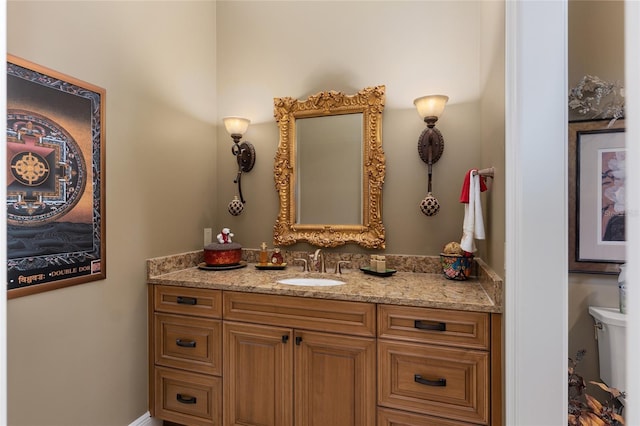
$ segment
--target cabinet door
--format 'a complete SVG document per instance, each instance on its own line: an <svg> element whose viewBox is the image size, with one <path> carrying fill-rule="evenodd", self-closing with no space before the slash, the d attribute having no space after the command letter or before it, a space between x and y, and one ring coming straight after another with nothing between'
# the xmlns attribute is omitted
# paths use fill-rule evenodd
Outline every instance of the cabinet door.
<svg viewBox="0 0 640 426"><path fill-rule="evenodd" d="M293 345L291 329L240 323L225 322L223 326L224 344L224 426L292 426Z"/></svg>
<svg viewBox="0 0 640 426"><path fill-rule="evenodd" d="M304 331L295 331L295 426L369 426L375 424L376 408L376 352L374 339Z"/></svg>

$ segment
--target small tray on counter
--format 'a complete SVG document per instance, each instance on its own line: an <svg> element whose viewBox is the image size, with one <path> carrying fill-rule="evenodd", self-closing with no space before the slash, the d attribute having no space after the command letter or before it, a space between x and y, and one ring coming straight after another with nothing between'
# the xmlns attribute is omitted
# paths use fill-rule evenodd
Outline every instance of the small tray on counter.
<svg viewBox="0 0 640 426"><path fill-rule="evenodd" d="M239 263L231 265L210 265L204 262L198 264L198 268L204 270L214 271L229 270L237 269L246 267L247 263L244 261L240 261Z"/></svg>
<svg viewBox="0 0 640 426"><path fill-rule="evenodd" d="M387 277L392 275L397 272L397 270L391 269L387 269L383 272L378 272L374 270L369 267L361 267L360 270L366 274L374 275L376 276Z"/></svg>
<svg viewBox="0 0 640 426"><path fill-rule="evenodd" d="M263 270L282 270L286 268L287 264L287 263L278 264L268 263L257 263L255 266L256 269Z"/></svg>

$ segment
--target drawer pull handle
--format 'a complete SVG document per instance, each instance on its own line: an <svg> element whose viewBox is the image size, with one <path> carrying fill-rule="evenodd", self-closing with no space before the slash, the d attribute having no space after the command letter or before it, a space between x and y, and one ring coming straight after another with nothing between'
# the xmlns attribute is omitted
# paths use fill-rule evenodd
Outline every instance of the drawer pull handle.
<svg viewBox="0 0 640 426"><path fill-rule="evenodd" d="M196 341L184 341L180 339L176 339L176 344L181 347L190 348L195 348L196 346Z"/></svg>
<svg viewBox="0 0 640 426"><path fill-rule="evenodd" d="M177 401L184 404L196 404L197 402L197 398L193 396L189 397L186 397L181 394L178 393L176 396Z"/></svg>
<svg viewBox="0 0 640 426"><path fill-rule="evenodd" d="M296 336L295 339L295 344L299 346L299 344L300 346L303 340L301 336Z"/></svg>
<svg viewBox="0 0 640 426"><path fill-rule="evenodd" d="M289 335L282 335L282 343L287 343L289 340Z"/></svg>
<svg viewBox="0 0 640 426"><path fill-rule="evenodd" d="M177 298L177 302L178 304L191 305L196 305L197 303L197 298L191 297L178 296Z"/></svg>
<svg viewBox="0 0 640 426"><path fill-rule="evenodd" d="M442 387L446 386L446 379L429 380L427 379L422 378L421 376L416 374L415 376L414 374L414 381L420 384L426 385L429 386L435 386Z"/></svg>
<svg viewBox="0 0 640 426"><path fill-rule="evenodd" d="M433 324L429 324L424 322L421 320L415 320L414 325L414 327L421 330L440 331L446 331L446 323L441 323L443 322Z"/></svg>

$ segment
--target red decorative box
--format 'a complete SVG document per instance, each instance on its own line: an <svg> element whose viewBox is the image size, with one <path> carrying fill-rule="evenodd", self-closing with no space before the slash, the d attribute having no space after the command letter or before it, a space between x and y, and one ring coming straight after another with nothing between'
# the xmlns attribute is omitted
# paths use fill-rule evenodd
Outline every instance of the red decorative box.
<svg viewBox="0 0 640 426"><path fill-rule="evenodd" d="M241 260L242 252L242 248L240 244L236 243L221 244L219 243L211 243L204 247L204 261L209 266L218 266L237 265Z"/></svg>

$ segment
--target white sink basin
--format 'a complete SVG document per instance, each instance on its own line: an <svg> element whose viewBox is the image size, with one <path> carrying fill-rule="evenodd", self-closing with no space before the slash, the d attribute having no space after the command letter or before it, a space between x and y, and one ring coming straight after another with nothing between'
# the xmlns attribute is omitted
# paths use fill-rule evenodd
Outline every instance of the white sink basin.
<svg viewBox="0 0 640 426"><path fill-rule="evenodd" d="M330 279L318 278L291 278L289 279L283 279L278 281L278 283L282 284L300 286L334 286L346 284L342 281Z"/></svg>

